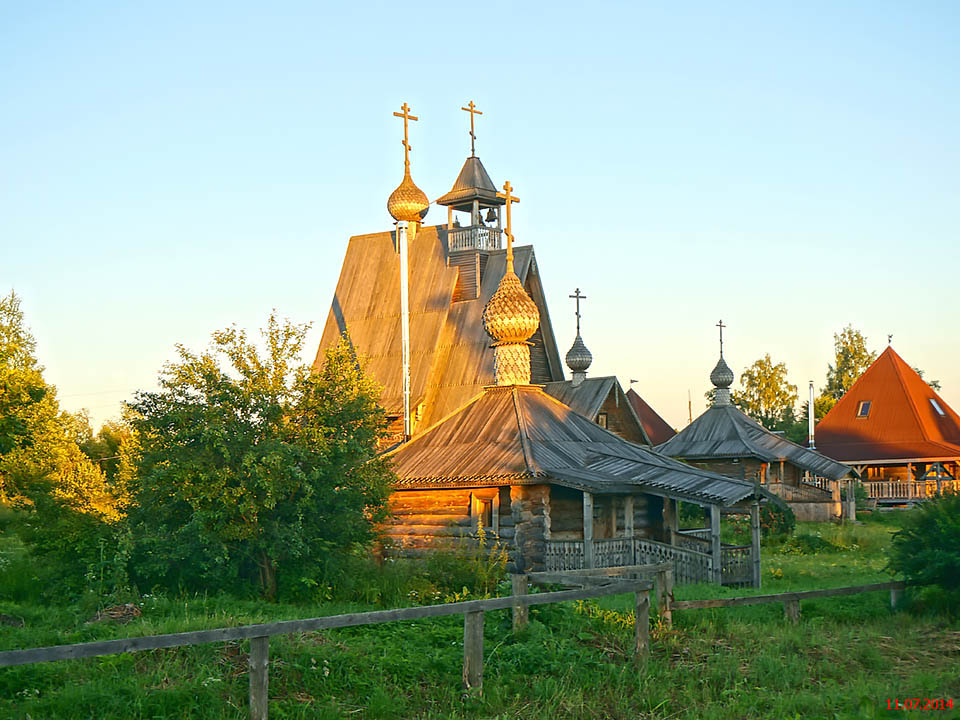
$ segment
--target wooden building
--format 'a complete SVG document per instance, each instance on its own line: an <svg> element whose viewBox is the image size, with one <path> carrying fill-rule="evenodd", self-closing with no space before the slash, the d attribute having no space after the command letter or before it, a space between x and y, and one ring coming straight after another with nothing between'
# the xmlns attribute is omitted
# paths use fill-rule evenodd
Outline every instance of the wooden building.
<svg viewBox="0 0 960 720"><path fill-rule="evenodd" d="M945 490L960 489L960 417L891 347L887 348L816 426L815 445L820 452L854 467L858 472L870 498L884 504L902 504L924 499Z"/></svg>
<svg viewBox="0 0 960 720"><path fill-rule="evenodd" d="M839 519L842 515L840 484L851 481L851 468L813 450L802 447L767 429L731 404L729 388L735 376L721 354L721 358L709 377L716 390L714 403L710 408L669 440L657 446L658 451L696 466L761 485L787 502L801 521L823 521Z"/></svg>
<svg viewBox="0 0 960 720"><path fill-rule="evenodd" d="M395 422L398 445L388 453L399 480L390 499L394 520L384 529L394 551L414 555L468 539L483 527L507 544L512 566L520 571L619 565L672 560L680 581L759 582L759 504L767 495L750 483L690 467L628 440L646 441L642 428L615 378L585 379L584 359L576 341L568 356L575 377L566 385L532 247L514 247L511 226L512 193L508 182L498 194L479 160L472 152L450 192L437 201L449 209L446 226L420 227L429 204L409 176L409 146L405 139L405 178L387 203L398 231L351 237L316 359L346 331L373 378L383 385L382 404ZM723 509L750 513L754 529L752 546L729 547L720 542L720 516ZM682 534L677 527L677 501L702 504L712 521L706 537ZM405 383L403 367L409 356L410 440L400 428ZM405 303L409 306L409 352L403 344ZM408 258L408 285L400 273ZM412 118L404 105L404 122Z"/></svg>

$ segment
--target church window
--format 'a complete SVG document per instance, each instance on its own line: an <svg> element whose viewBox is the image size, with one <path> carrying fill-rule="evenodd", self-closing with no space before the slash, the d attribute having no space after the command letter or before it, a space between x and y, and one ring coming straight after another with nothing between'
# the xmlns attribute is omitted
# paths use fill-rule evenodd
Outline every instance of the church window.
<svg viewBox="0 0 960 720"><path fill-rule="evenodd" d="M930 403L936 412L941 416L945 416L945 412L934 398L929 398Z"/></svg>
<svg viewBox="0 0 960 720"><path fill-rule="evenodd" d="M607 420L607 413L603 412L597 414L596 423L605 429L608 427Z"/></svg>
<svg viewBox="0 0 960 720"><path fill-rule="evenodd" d="M856 418L868 418L871 407L871 401L861 401L858 406Z"/></svg>

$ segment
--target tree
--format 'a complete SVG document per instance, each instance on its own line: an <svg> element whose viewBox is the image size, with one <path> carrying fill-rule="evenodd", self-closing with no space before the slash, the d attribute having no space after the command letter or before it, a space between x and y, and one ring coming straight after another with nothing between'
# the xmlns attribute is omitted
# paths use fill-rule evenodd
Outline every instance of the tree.
<svg viewBox="0 0 960 720"><path fill-rule="evenodd" d="M384 412L377 406L378 388L365 376L346 338L327 352L323 367L315 374L298 360L308 326L279 322L273 313L263 334L264 353L236 327L214 333L209 350L198 355L178 345L179 360L163 367L159 391L138 393L132 407L132 422L140 443L139 469L130 483L134 506L130 512L135 544L135 565L145 581L192 587L217 582L240 584L255 576L263 596L274 599L280 576L311 582L311 569L321 568L325 555L372 542L377 523L384 518L386 500L393 475L385 461L376 457L376 444L386 427Z"/></svg>
<svg viewBox="0 0 960 720"><path fill-rule="evenodd" d="M835 365L828 365L827 380L823 393L831 397L835 400L839 400L861 375L877 358L877 353L868 351L866 347L866 340L862 334L848 325L838 334L834 333L835 359Z"/></svg>
<svg viewBox="0 0 960 720"><path fill-rule="evenodd" d="M797 387L787 381L787 366L783 363L773 364L770 355L766 354L763 358L756 361L740 375L740 383L744 389L731 392L731 401L746 414L752 417L769 429L780 429L781 424L794 422L794 406L798 398Z"/></svg>
<svg viewBox="0 0 960 720"><path fill-rule="evenodd" d="M120 517L122 503L97 467L83 454L75 441L77 422L75 417L60 411L55 389L44 381L41 367L34 356L36 343L25 324L19 297L13 292L0 300L0 501L28 508L36 503L40 495L52 494L54 502L62 503L75 511L93 514L112 522Z"/></svg>

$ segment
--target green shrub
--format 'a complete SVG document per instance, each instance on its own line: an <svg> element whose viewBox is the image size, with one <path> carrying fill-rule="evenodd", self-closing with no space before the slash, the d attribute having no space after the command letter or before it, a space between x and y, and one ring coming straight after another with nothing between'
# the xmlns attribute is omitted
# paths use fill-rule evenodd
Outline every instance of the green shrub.
<svg viewBox="0 0 960 720"><path fill-rule="evenodd" d="M903 518L903 528L893 534L888 568L895 573L901 575L909 584L937 586L960 599L960 493L949 493L932 499L905 514Z"/></svg>
<svg viewBox="0 0 960 720"><path fill-rule="evenodd" d="M760 512L760 524L763 537L784 536L792 534L796 526L796 518L794 513L788 505L781 501L773 501L762 504Z"/></svg>
<svg viewBox="0 0 960 720"><path fill-rule="evenodd" d="M822 553L830 553L843 551L842 549L821 536L820 533L813 534L805 533L800 533L784 540L778 551L782 554L811 555Z"/></svg>

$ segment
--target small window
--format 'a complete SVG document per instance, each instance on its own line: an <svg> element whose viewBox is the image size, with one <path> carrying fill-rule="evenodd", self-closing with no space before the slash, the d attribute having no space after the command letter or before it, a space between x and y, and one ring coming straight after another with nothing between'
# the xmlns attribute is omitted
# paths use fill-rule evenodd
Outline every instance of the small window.
<svg viewBox="0 0 960 720"><path fill-rule="evenodd" d="M871 401L861 401L859 404L856 417L859 418L868 418L871 407Z"/></svg>
<svg viewBox="0 0 960 720"><path fill-rule="evenodd" d="M486 529L493 528L493 499L479 499L479 520L480 526Z"/></svg>
<svg viewBox="0 0 960 720"><path fill-rule="evenodd" d="M607 413L603 412L597 414L596 423L605 429L607 428Z"/></svg>
<svg viewBox="0 0 960 720"><path fill-rule="evenodd" d="M945 416L945 412L934 398L930 398L930 403L936 412L941 416Z"/></svg>

